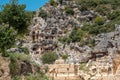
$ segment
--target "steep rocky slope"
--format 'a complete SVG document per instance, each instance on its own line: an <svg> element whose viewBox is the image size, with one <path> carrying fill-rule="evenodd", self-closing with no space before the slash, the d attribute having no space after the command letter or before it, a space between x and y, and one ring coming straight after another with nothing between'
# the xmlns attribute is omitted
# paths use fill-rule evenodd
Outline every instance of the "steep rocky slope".
<svg viewBox="0 0 120 80"><path fill-rule="evenodd" d="M59 57L59 58L63 58L63 55L67 55L67 59L65 59L65 63L64 64L68 66L68 67L64 69L66 70L70 67L69 64L79 64L80 70L78 71L78 75L82 77L83 80L87 80L91 79L96 80L110 80L110 78L113 80L119 80L119 74L120 62L119 58L120 54L119 55L120 49L120 37L119 12L115 12L118 10L110 7L114 5L110 3L103 2L99 2L99 4L93 0L94 4L97 4L95 5L89 5L93 3L87 1L78 3L79 0L63 0L62 4L61 4L57 1L53 3L55 4L48 3L37 11L32 21L32 23L29 27L29 29L30 33L26 35L24 39L20 40L19 39L16 46L20 46L28 48L28 54L30 51L30 59L31 61L36 63L37 64L42 65L41 56L45 53L51 51L56 52ZM24 61L19 61L19 59L16 61L18 66L15 70L15 73L11 72L12 76L17 75L26 75L27 73L31 73L35 74L35 72L38 72L39 67L35 67L30 63L28 63ZM2 62L6 62L6 64L4 64L0 63L0 67L1 71L0 72L1 78L5 78L3 72L6 72L6 76L10 77L10 70L8 66L10 61L5 59L1 58ZM17 52L21 54L22 50L18 48L14 48L7 51L13 52ZM101 12L101 7L104 6L105 10L110 8L110 10L106 12L106 11ZM6 71L1 70L6 67ZM87 4L89 4L88 8L86 8ZM14 71L14 67L12 68L13 70L11 71ZM116 18L116 13L118 14ZM54 70L55 71L53 67L52 70ZM67 75L67 71L65 72ZM110 17L113 16L115 17Z"/></svg>
<svg viewBox="0 0 120 80"><path fill-rule="evenodd" d="M46 52L51 50L57 52L57 53L60 57L64 54L65 54L69 55L67 60L65 60L69 63L73 63L86 62L91 58L101 55L106 55L109 53L113 53L115 49L116 50L119 50L119 33L120 35L119 28L120 26L116 24L114 27L115 27L115 30L111 32L105 33L104 32L97 35L92 35L85 31L84 33L86 33L84 37L81 36L82 40L78 42L71 41L72 38L70 39L68 38L72 33L75 27L76 27L79 29L83 29L84 27L84 23L87 23L94 24L94 22L98 16L102 16L103 18L105 17L101 15L93 10L88 10L82 11L79 9L80 5L73 0L69 1L63 1L63 3L55 6L53 6L48 3L39 10L37 11L35 16L33 19L33 23L30 27L30 35L29 40L30 38L29 47L32 57L33 55L35 59L33 60L38 60L42 53ZM107 20L105 20L105 24L103 25L107 24ZM95 42L88 42L92 40ZM82 42L84 44L81 46ZM70 41L68 44L69 39ZM75 13L73 14L70 13ZM36 59L35 57L36 54ZM62 39L62 43L61 41ZM67 43L66 41L67 39ZM40 62L39 60L38 62Z"/></svg>
<svg viewBox="0 0 120 80"><path fill-rule="evenodd" d="M33 19L33 23L30 27L30 34L28 43L30 44L29 49L33 60L37 63L41 64L41 60L40 59L41 55L48 51L52 51L56 52L59 56L60 57L65 54L69 56L68 57L65 62L69 64L73 63L75 64L78 63L86 63L84 64L80 64L81 69L80 70L79 75L83 77L86 80L92 79L97 80L95 79L102 80L107 80L111 78L112 80L115 79L115 80L119 79L119 69L119 64L120 66L119 60L116 55L120 56L119 55L119 50L120 42L119 44L120 30L120 26L119 24L115 24L111 26L112 20L109 20L109 18L107 18L107 14L103 16L103 14L92 9L83 10L79 9L81 6L73 0L69 1L63 1L62 5L58 3L58 4L54 6L48 3L39 10L37 11L35 16ZM108 77L108 78L105 77L109 76Z"/></svg>

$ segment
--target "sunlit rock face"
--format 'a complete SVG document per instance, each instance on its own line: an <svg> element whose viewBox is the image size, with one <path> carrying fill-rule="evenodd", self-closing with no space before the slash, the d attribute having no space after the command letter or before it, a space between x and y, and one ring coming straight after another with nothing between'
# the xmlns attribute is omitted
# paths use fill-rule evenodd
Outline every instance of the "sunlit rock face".
<svg viewBox="0 0 120 80"><path fill-rule="evenodd" d="M79 78L78 72L79 68L79 65L75 64L68 64L63 61L65 60L60 59L58 60L56 60L55 63L56 64L52 64L48 66L49 68L49 70L47 74L49 77L55 80L78 80Z"/></svg>
<svg viewBox="0 0 120 80"><path fill-rule="evenodd" d="M32 60L39 64L41 64L42 63L40 59L41 55L48 51L53 51L57 53L60 59L60 57L64 54L68 55L68 57L65 61L65 62L61 60L59 61L61 62L57 61L52 65L48 65L52 67L50 67L50 71L48 72L50 77L56 77L60 75L67 76L62 73L68 74L66 70L71 71L70 75L74 75L74 71L73 67L65 67L72 64L79 64L83 63L82 66L84 66L83 70L78 70L78 75L82 77L83 80L87 80L91 79L98 80L104 78L105 80L109 80L110 77L113 77L110 79L114 80L114 79L119 72L119 60L116 55L120 50L120 27L119 25L115 25L115 29L113 32L103 33L90 37L93 39L95 39L95 46L91 47L87 45L85 45L81 46L80 43L76 42L70 42L69 44L65 43L61 43L59 40L59 38L64 37L68 37L72 30L73 30L73 26L76 26L80 28L84 26L78 21L82 21L83 22L87 20L89 21L90 20L91 21L95 19L97 15L92 11L84 11L82 12L78 10L77 5L74 1L64 1L62 5L58 5L55 7L51 6L49 3L47 4L43 7L40 9L44 10L47 16L42 18L39 15L39 10L37 11L35 16L33 19L32 25L30 27L30 36L29 34L30 39L29 41L30 45L29 50L30 48L30 55L32 56ZM71 5L72 8L75 14L71 16L71 15L66 14L64 10L66 6L67 5ZM60 70L57 73L57 69L61 66L63 65L65 66L63 70ZM106 79L106 76L108 76L108 79ZM64 80L64 78L63 78L59 80ZM72 69L73 69L73 71L69 70Z"/></svg>
<svg viewBox="0 0 120 80"><path fill-rule="evenodd" d="M10 67L9 69L10 60L7 58L0 57L0 80L12 80L10 74Z"/></svg>

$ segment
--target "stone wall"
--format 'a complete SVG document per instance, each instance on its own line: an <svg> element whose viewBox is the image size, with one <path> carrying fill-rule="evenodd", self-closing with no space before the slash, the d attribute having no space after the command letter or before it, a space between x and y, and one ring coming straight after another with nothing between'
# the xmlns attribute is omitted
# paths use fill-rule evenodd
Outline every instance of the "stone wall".
<svg viewBox="0 0 120 80"><path fill-rule="evenodd" d="M56 64L52 64L47 67L49 67L48 76L53 79L56 80L78 80L79 78L78 72L79 70L79 65L73 64L67 64L63 62L65 61L61 60L58 60L54 63Z"/></svg>

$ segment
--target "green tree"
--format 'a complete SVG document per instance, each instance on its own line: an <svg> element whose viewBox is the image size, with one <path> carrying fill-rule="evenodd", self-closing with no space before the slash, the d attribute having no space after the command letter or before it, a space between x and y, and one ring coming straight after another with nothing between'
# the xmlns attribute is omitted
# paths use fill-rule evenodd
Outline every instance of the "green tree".
<svg viewBox="0 0 120 80"><path fill-rule="evenodd" d="M11 3L7 4L4 6L3 6L0 17L1 18L3 23L5 23L9 24L9 27L14 27L14 29L18 31L19 34L21 34L25 33L30 22L31 17L30 16L27 11L25 11L26 6L24 5L20 5L18 4L18 0L11 0Z"/></svg>
<svg viewBox="0 0 120 80"><path fill-rule="evenodd" d="M64 58L65 62L68 57L68 55L67 54L63 54L62 57L63 60Z"/></svg>
<svg viewBox="0 0 120 80"><path fill-rule="evenodd" d="M43 60L41 61L45 64L46 63L50 64L54 62L57 58L58 60L58 55L54 52L47 52L49 53L44 53L41 59Z"/></svg>
<svg viewBox="0 0 120 80"><path fill-rule="evenodd" d="M9 28L4 26L0 26L0 48L2 53L2 57L3 55L5 58L6 54L6 49L7 49L11 48L14 44L15 43L16 33L13 28Z"/></svg>
<svg viewBox="0 0 120 80"><path fill-rule="evenodd" d="M86 35L84 31L79 28L75 27L70 34L69 37L70 38L72 42L80 42L82 38Z"/></svg>

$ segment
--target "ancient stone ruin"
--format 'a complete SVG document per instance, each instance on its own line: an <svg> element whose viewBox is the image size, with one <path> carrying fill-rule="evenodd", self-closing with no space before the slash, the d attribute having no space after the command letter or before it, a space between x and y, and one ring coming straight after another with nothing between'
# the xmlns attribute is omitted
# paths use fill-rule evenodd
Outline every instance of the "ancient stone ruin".
<svg viewBox="0 0 120 80"><path fill-rule="evenodd" d="M79 65L75 64L68 64L63 61L65 60L59 59L61 60L56 60L55 64L52 64L48 66L49 68L48 74L47 75L54 80L78 80L79 78L79 74L78 76L79 71L78 73L79 69Z"/></svg>

